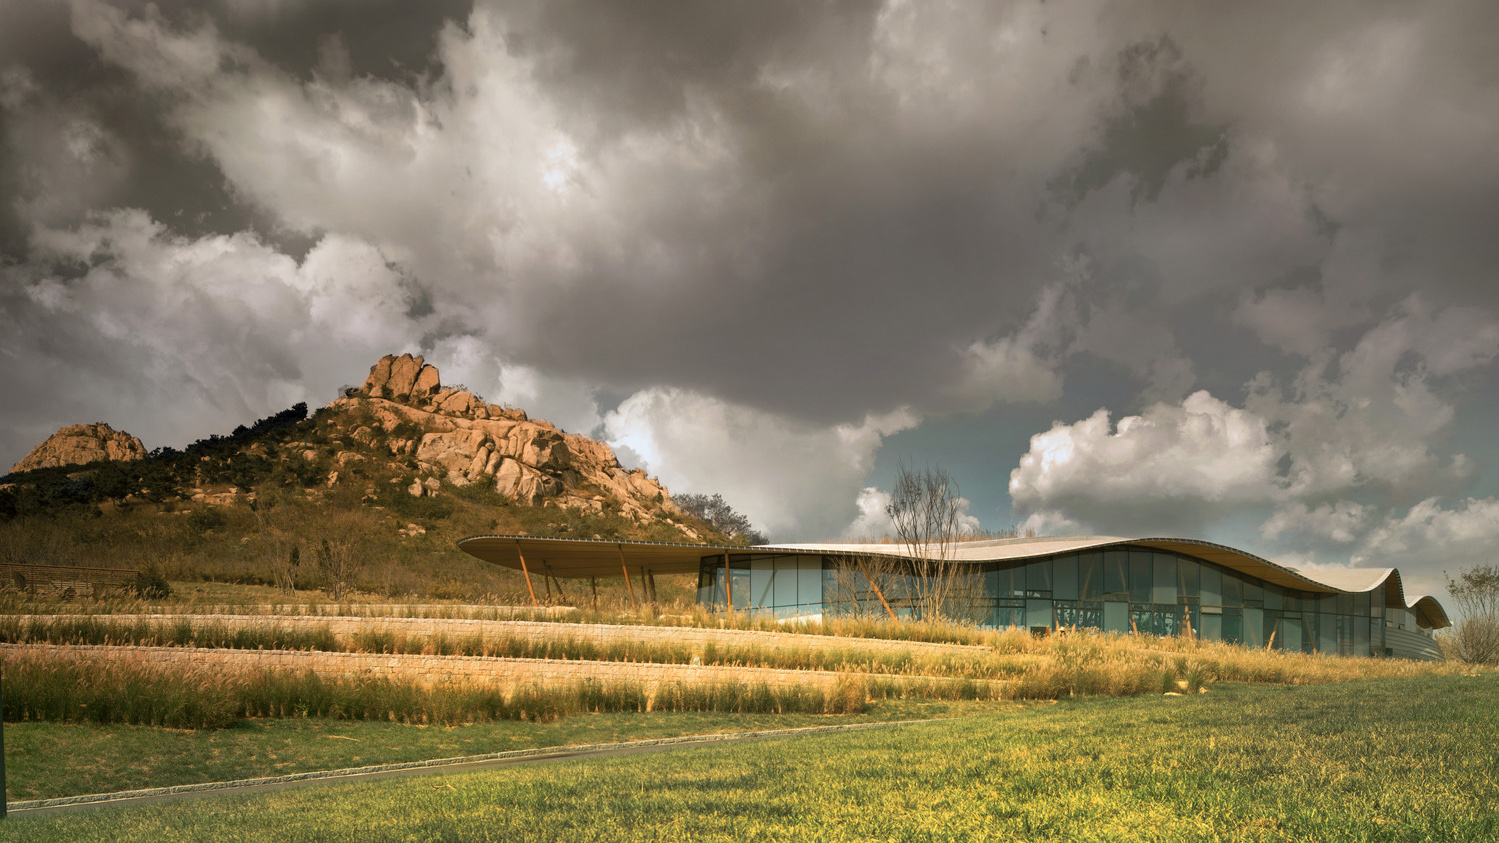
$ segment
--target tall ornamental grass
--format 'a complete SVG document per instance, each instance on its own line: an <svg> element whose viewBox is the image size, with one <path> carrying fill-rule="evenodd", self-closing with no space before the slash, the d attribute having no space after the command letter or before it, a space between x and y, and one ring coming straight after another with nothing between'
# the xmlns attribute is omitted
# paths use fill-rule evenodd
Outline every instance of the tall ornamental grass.
<svg viewBox="0 0 1499 843"><path fill-rule="evenodd" d="M665 683L652 692L643 682L582 682L520 686L507 691L488 685L455 683L430 686L385 678L323 678L311 672L252 670L232 672L151 666L127 656L112 664L14 654L0 661L5 678L5 720L14 721L119 723L196 729L223 728L245 718L317 718L448 725L495 720L547 721L588 712L688 711L692 712L849 714L865 711L870 695L862 689L774 688L761 683ZM897 696L900 692L886 689L885 696Z"/></svg>

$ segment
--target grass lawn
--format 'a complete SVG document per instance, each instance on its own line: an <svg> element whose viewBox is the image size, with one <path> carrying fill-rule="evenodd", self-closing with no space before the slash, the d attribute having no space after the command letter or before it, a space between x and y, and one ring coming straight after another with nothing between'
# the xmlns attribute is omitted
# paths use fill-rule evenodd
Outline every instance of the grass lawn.
<svg viewBox="0 0 1499 843"><path fill-rule="evenodd" d="M1160 840L1475 841L1499 839L1499 675L1402 678L1298 687L1219 685L1205 696L1082 699L888 731L830 735L502 770L311 787L287 792L97 810L59 817L13 817L0 825L0 840L608 840Z"/></svg>
<svg viewBox="0 0 1499 843"><path fill-rule="evenodd" d="M182 730L143 726L23 722L4 725L8 798L13 801L255 777L488 753L527 748L602 743L652 738L887 720L938 718L1019 708L1016 703L882 701L862 715L627 713L577 715L548 723L497 721L453 727L322 719L263 719L246 721L223 730Z"/></svg>

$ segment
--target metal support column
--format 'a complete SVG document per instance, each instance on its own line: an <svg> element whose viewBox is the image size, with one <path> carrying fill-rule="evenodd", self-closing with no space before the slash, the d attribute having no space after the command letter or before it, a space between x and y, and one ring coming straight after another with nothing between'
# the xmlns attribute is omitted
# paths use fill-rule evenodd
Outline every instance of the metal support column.
<svg viewBox="0 0 1499 843"><path fill-rule="evenodd" d="M726 551L723 555L724 559L725 588L726 592L726 610L731 613L734 611L732 596L731 573L729 559L729 555Z"/></svg>
<svg viewBox="0 0 1499 843"><path fill-rule="evenodd" d="M542 564L548 576L556 586L559 596L563 603L567 603L568 600L560 583L560 579L551 571L545 559Z"/></svg>
<svg viewBox="0 0 1499 843"><path fill-rule="evenodd" d="M637 600L629 577L627 565L623 554L622 545L617 545L619 555L622 569L632 603L633 607L638 610L639 604Z"/></svg>
<svg viewBox="0 0 1499 843"><path fill-rule="evenodd" d="M520 544L517 540L517 552L525 580L528 587L528 591L533 602L533 606L539 606L539 602L536 597L523 554L520 549Z"/></svg>

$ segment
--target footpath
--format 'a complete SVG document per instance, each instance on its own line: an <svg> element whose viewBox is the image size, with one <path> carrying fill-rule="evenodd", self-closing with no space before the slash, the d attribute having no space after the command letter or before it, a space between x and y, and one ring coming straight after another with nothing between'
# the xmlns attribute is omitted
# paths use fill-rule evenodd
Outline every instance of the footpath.
<svg viewBox="0 0 1499 843"><path fill-rule="evenodd" d="M123 805L132 805L217 795L272 792L334 781L363 781L403 776L463 772L524 764L546 763L581 758L605 758L692 747L819 734L902 727L940 721L932 719L860 723L674 737L597 744L532 748L478 755L290 774L279 776L194 784L8 803L8 813L14 816L37 816Z"/></svg>

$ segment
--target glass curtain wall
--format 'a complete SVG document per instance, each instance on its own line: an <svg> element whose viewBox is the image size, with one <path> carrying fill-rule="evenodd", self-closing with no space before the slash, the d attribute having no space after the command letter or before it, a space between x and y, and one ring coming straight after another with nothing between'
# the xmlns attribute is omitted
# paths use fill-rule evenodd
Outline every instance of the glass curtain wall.
<svg viewBox="0 0 1499 843"><path fill-rule="evenodd" d="M1015 564L983 564L951 588L945 611L994 628L1017 627L1039 633L1062 627L1090 628L1123 633L1191 636L1281 650L1366 655L1385 655L1385 628L1416 629L1413 615L1405 609L1386 609L1383 586L1367 593L1329 595L1284 588L1200 559L1157 550L1124 546L1054 556ZM923 592L909 563L808 555L728 554L702 558L698 602L723 611L730 590L735 610L787 619L833 615L853 617L919 619Z"/></svg>
<svg viewBox="0 0 1499 843"><path fill-rule="evenodd" d="M983 576L990 626L1012 626L1038 631L1066 626L1153 635L1189 635L1251 646L1294 651L1384 655L1386 622L1384 587L1362 594L1326 595L1284 588L1206 561L1179 554L1129 546L1061 555L1011 566L988 565ZM1414 624L1409 612L1391 609L1389 625Z"/></svg>
<svg viewBox="0 0 1499 843"><path fill-rule="evenodd" d="M786 620L820 617L824 604L824 559L819 556L780 554L729 554L726 561L723 555L702 557L698 588L698 603L718 611L724 610L731 593L734 610Z"/></svg>

